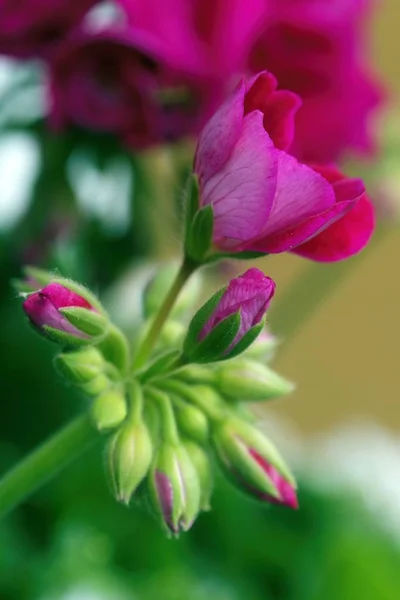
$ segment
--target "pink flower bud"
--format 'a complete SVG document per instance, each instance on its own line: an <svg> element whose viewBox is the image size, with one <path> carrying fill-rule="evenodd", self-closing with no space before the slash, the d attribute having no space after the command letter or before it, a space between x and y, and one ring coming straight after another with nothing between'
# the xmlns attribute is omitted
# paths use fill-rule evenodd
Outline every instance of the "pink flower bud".
<svg viewBox="0 0 400 600"><path fill-rule="evenodd" d="M233 418L215 425L212 439L214 448L220 463L232 482L236 484L241 490L260 500L275 504L285 505L296 510L298 506L295 481L285 463L272 443L257 429L246 422Z"/></svg>
<svg viewBox="0 0 400 600"><path fill-rule="evenodd" d="M231 315L238 312L240 313L240 327L228 350L231 350L252 328L260 323L264 316L268 308L275 291L275 284L273 280L256 268L251 268L242 275L236 278L231 280L227 288L215 309L200 332L199 339L201 340L207 336L218 324Z"/></svg>
<svg viewBox="0 0 400 600"><path fill-rule="evenodd" d="M70 307L86 309L90 311L96 311L93 307L87 300L70 289L58 283L51 283L40 290L29 295L23 304L23 309L32 324L45 334L47 326L60 332L64 332L78 338L89 338L89 335L81 331L70 323L67 319L60 311L60 309Z"/></svg>
<svg viewBox="0 0 400 600"><path fill-rule="evenodd" d="M365 191L362 181L341 176L341 182L332 179L328 169L314 168L301 163L285 151L291 144L294 132L293 118L300 105L298 97L292 93L276 89L277 82L270 73L261 73L247 83L242 82L233 94L212 117L201 134L197 147L194 170L198 177L200 190L200 208L211 204L214 213L213 244L220 250L231 253L253 251L267 254L293 250L315 238L313 253L300 252L314 259L334 261L346 258L362 249L374 231L370 204L365 201ZM319 233L329 230L331 226L346 228L350 243L344 245L336 234L325 239L330 248L320 245ZM356 211L351 217L345 217Z"/></svg>

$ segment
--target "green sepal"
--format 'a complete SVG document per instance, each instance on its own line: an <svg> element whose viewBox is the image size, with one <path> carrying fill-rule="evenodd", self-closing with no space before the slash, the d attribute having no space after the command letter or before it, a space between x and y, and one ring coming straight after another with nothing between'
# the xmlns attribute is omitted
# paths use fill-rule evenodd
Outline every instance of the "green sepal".
<svg viewBox="0 0 400 600"><path fill-rule="evenodd" d="M197 343L190 355L185 355L188 361L200 363L205 363L223 360L230 357L224 354L230 346L239 332L241 320L240 310L224 319L214 327L211 330L202 341Z"/></svg>
<svg viewBox="0 0 400 600"><path fill-rule="evenodd" d="M200 511L209 511L211 508L210 502L213 489L213 477L211 461L208 455L201 446L190 440L184 440L184 445L195 468L196 469L200 485Z"/></svg>
<svg viewBox="0 0 400 600"><path fill-rule="evenodd" d="M239 341L223 358L224 360L232 358L237 356L245 351L256 339L264 328L265 323L264 318L260 323L252 327Z"/></svg>
<svg viewBox="0 0 400 600"><path fill-rule="evenodd" d="M185 201L185 238L184 240L185 250L187 246L192 223L200 207L200 192L198 179L195 174L191 174L188 180L186 188Z"/></svg>
<svg viewBox="0 0 400 600"><path fill-rule="evenodd" d="M12 284L15 290L22 295L34 292L47 285L53 280L54 274L48 271L31 266L27 266L23 268L24 279L16 279L12 280Z"/></svg>
<svg viewBox="0 0 400 600"><path fill-rule="evenodd" d="M212 205L208 205L198 211L194 218L187 236L185 248L185 255L189 257L193 261L201 263L212 245L212 237L214 225L214 213Z"/></svg>
<svg viewBox="0 0 400 600"><path fill-rule="evenodd" d="M108 319L103 315L86 308L78 307L65 307L58 310L70 323L80 331L89 336L100 337L104 336L106 334L108 327Z"/></svg>
<svg viewBox="0 0 400 600"><path fill-rule="evenodd" d="M226 258L230 258L242 260L251 260L256 259L262 257L268 256L268 253L264 252L250 251L241 251L243 252L239 252L226 254Z"/></svg>
<svg viewBox="0 0 400 600"><path fill-rule="evenodd" d="M153 378L163 374L163 373L167 372L174 362L176 362L180 354L180 350L171 350L164 353L153 361L145 370L142 374L137 374L141 382L146 382Z"/></svg>
<svg viewBox="0 0 400 600"><path fill-rule="evenodd" d="M41 331L45 333L46 337L52 341L62 346L67 348L82 347L92 344L93 340L88 336L83 337L79 337L76 335L61 331L47 325L43 325ZM37 332L37 328L33 325L32 326Z"/></svg>
<svg viewBox="0 0 400 600"><path fill-rule="evenodd" d="M189 325L187 334L183 344L183 353L188 356L194 347L198 345L198 339L201 331L208 320L214 311L226 290L226 286L213 295L197 312L192 319Z"/></svg>

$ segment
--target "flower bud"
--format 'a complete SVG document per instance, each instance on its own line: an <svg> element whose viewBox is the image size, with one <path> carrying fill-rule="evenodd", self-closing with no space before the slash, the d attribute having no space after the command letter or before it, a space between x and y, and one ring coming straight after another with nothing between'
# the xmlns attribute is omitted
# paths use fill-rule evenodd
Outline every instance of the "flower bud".
<svg viewBox="0 0 400 600"><path fill-rule="evenodd" d="M36 267L30 266L26 266L23 270L24 275L23 279L17 279L13 280L13 285L17 292L18 292L22 295L36 291L43 287L48 285L54 278L54 274L48 271L40 269Z"/></svg>
<svg viewBox="0 0 400 600"><path fill-rule="evenodd" d="M230 479L243 491L260 500L283 505L293 508L297 508L296 483L273 444L259 431L251 425L238 419L232 419L220 422L215 425L213 435L213 444L220 463Z"/></svg>
<svg viewBox="0 0 400 600"><path fill-rule="evenodd" d="M213 486L213 475L209 456L207 454L199 444L197 444L190 440L185 440L184 445L196 469L200 486L200 511L207 511L211 509L210 502Z"/></svg>
<svg viewBox="0 0 400 600"><path fill-rule="evenodd" d="M231 280L228 286L215 294L198 312L192 320L184 344L184 352L187 362L205 363L230 358L246 350L262 330L264 323L264 316L274 293L275 285L273 281L257 269L252 268L239 277Z"/></svg>
<svg viewBox="0 0 400 600"><path fill-rule="evenodd" d="M280 397L293 391L294 385L273 371L272 369L253 360L240 358L231 362L222 364L216 371L216 380L215 384L217 388L223 395L236 399L252 401L262 401Z"/></svg>
<svg viewBox="0 0 400 600"><path fill-rule="evenodd" d="M90 409L90 416L96 428L100 431L114 428L121 424L125 419L127 415L127 405L125 395L120 391L116 389L109 389L95 398Z"/></svg>
<svg viewBox="0 0 400 600"><path fill-rule="evenodd" d="M79 385L84 384L94 379L98 374L103 372L105 362L101 353L95 347L87 347L77 351L63 353L57 356L54 360L57 370L69 381L74 384Z"/></svg>
<svg viewBox="0 0 400 600"><path fill-rule="evenodd" d="M128 505L132 496L139 485L146 475L150 466L152 455L152 445L149 432L147 428L143 422L134 422L128 421L114 434L109 443L106 452L106 468L113 494L118 501Z"/></svg>
<svg viewBox="0 0 400 600"><path fill-rule="evenodd" d="M83 294L77 292L85 289L78 285L62 280L64 284L54 281L38 291L28 295L23 304L23 308L32 325L42 333L57 342L66 345L89 344L104 336L106 332L108 323L107 318L98 309L100 305L91 303L88 298L93 298L89 292Z"/></svg>
<svg viewBox="0 0 400 600"><path fill-rule="evenodd" d="M175 408L175 412L179 429L188 437L200 443L205 443L208 438L209 431L208 420L204 413L195 406L184 401L177 397L172 397Z"/></svg>
<svg viewBox="0 0 400 600"><path fill-rule="evenodd" d="M149 498L150 504L156 515L168 532L176 535L181 531L187 531L193 523L199 511L200 505L200 489L198 475L185 447L181 444L170 444L164 443L158 451L149 476Z"/></svg>

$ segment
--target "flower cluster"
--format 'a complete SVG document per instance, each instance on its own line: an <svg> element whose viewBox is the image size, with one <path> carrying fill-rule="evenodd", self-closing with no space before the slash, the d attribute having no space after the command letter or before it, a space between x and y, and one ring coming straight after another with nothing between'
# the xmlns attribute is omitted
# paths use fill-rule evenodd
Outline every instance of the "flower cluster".
<svg viewBox="0 0 400 600"><path fill-rule="evenodd" d="M113 133L135 149L176 139L198 132L240 75L249 75L268 69L277 76L281 86L298 94L304 102L297 115L297 133L289 151L302 160L324 162L335 160L349 149L367 151L372 149L368 124L370 115L383 95L363 57L362 24L368 8L368 0L281 0L277 3L270 0L169 0L161 3L156 0L115 0L105 19L101 0L86 0L75 4L65 0L26 0L16 3L0 0L0 53L21 58L38 57L47 61L49 76L50 122L58 129L72 123L88 128Z"/></svg>
<svg viewBox="0 0 400 600"><path fill-rule="evenodd" d="M145 363L131 367L130 350L122 333L111 324L103 308L90 292L73 282L35 270L35 275L47 284L32 292L36 282L28 279L30 289L23 304L24 311L35 329L64 348L56 358L56 366L65 379L92 399L89 411L94 426L106 435L106 470L111 490L118 501L128 505L133 497L146 505L170 535L188 530L201 510L209 510L213 478L211 452L232 481L244 492L262 501L297 508L296 483L275 447L251 422L242 407L242 403L276 398L292 391L292 385L259 361L272 353L274 339L265 332L265 316L275 288L274 282L257 269L251 268L214 295L193 317L187 329L183 328L173 347L161 337ZM145 289L144 302L149 319L143 323L146 330L152 321L152 296L163 289L163 272Z"/></svg>

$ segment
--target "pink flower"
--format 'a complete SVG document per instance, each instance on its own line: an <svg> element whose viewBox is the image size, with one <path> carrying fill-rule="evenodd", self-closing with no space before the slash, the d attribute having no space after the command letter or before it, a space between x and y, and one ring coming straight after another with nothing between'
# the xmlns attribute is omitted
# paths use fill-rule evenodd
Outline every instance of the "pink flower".
<svg viewBox="0 0 400 600"><path fill-rule="evenodd" d="M365 153L373 150L368 124L371 115L383 97L381 84L377 83L366 60L362 27L367 7L370 3L362 0L281 0L274 7L264 25L263 33L253 47L249 64L252 71L271 70L277 77L282 86L299 94L304 102L296 117L296 136L291 151L303 161L330 162L336 160L347 150L351 149Z"/></svg>
<svg viewBox="0 0 400 600"><path fill-rule="evenodd" d="M0 53L23 58L30 57L46 57L50 54L72 27L76 25L90 8L100 0L81 0L77 1L65 0L0 0Z"/></svg>
<svg viewBox="0 0 400 600"><path fill-rule="evenodd" d="M270 73L261 73L247 84L241 83L235 92L219 109L205 127L199 139L195 159L194 170L199 179L201 206L212 205L214 214L213 242L218 249L227 252L254 251L264 253L276 253L292 250L316 236L357 206L358 214L370 211L370 204L364 200L364 187L361 181L345 178L333 187L323 172L303 164L285 151L291 144L294 132L293 118L300 105L298 97L290 92L276 89L276 80ZM365 218L357 232L358 240L337 252L332 249L330 261L345 258L361 249L372 233L373 220ZM311 257L315 260L327 260L327 252L325 247L320 258L317 245Z"/></svg>
<svg viewBox="0 0 400 600"><path fill-rule="evenodd" d="M219 324L231 315L239 313L240 317L240 325L237 333L228 350L229 351L254 327L261 322L268 308L275 291L275 284L273 280L256 268L251 268L242 275L230 281L226 289L214 310L206 322L199 335L199 340L203 339Z"/></svg>
<svg viewBox="0 0 400 600"><path fill-rule="evenodd" d="M60 310L69 307L77 307L87 309L91 311L95 310L87 300L71 290L58 283L51 283L40 290L29 295L23 304L23 309L32 324L43 333L47 333L47 328L51 328L58 331L70 334L74 337L84 339L90 337L81 331L70 323Z"/></svg>
<svg viewBox="0 0 400 600"><path fill-rule="evenodd" d="M51 121L56 128L72 122L84 127L113 133L123 138L127 143L140 148L154 143L173 140L197 130L204 119L204 111L208 116L212 93L204 96L203 91L208 89L198 73L196 77L188 71L184 72L176 67L172 55L157 40L130 30L110 30L94 33L82 31L69 38L60 48L52 64L51 99Z"/></svg>

